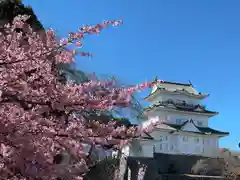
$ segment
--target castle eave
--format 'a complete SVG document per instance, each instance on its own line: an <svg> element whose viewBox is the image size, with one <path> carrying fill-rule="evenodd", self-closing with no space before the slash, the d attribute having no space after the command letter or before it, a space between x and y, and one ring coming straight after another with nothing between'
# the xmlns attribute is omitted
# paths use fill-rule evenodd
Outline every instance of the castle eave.
<svg viewBox="0 0 240 180"><path fill-rule="evenodd" d="M158 109L174 111L191 113L204 114L210 117L214 116L218 114L218 112L210 111L204 108L203 106L199 105L195 105L181 104L177 104L173 102L167 102L161 101L157 103L153 105L152 105L149 107L144 109L145 112L147 113L154 110Z"/></svg>
<svg viewBox="0 0 240 180"><path fill-rule="evenodd" d="M182 124L180 125L174 124L164 123L164 124L169 126L170 127L175 129L175 132L186 132L199 134L206 135L214 135L225 136L229 135L229 132L224 132L217 130L207 127L200 127L195 125L192 121L191 119L190 121L186 121ZM185 131L181 130L184 125L190 122L193 123L195 127L199 130L199 132L189 131Z"/></svg>
<svg viewBox="0 0 240 180"><path fill-rule="evenodd" d="M178 95L186 95L186 96L195 98L199 99L203 99L209 96L209 94L195 93L188 92L187 90L183 89L170 90L162 87L157 87L157 89L153 92L151 93L146 97L143 99L151 101L151 99L153 99L157 94L161 92L173 94Z"/></svg>

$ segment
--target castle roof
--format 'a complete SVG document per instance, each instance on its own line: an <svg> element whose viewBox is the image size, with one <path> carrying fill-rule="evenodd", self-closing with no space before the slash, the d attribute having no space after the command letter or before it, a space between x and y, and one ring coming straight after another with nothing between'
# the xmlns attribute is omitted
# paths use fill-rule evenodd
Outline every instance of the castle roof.
<svg viewBox="0 0 240 180"><path fill-rule="evenodd" d="M182 124L180 125L176 124L162 123L166 126L169 126L169 130L170 128L175 130L176 131L183 131L182 129L187 123L191 123L200 131L198 132L193 132L191 133L203 134L207 135L211 134L222 135L229 135L229 132L224 132L220 131L207 127L200 127L196 125L193 121L194 120L188 120L186 121Z"/></svg>
<svg viewBox="0 0 240 180"><path fill-rule="evenodd" d="M165 81L160 82L163 84L170 84L184 86L192 86L192 84L190 83L183 83L175 82Z"/></svg>
<svg viewBox="0 0 240 180"><path fill-rule="evenodd" d="M189 112L205 114L211 117L218 114L218 112L207 110L204 106L200 105L196 105L188 104L184 102L180 103L176 103L170 100L168 101L160 101L152 105L147 108L143 109L146 111L144 112L148 112L156 108L163 108L167 110L175 110L183 112Z"/></svg>
<svg viewBox="0 0 240 180"><path fill-rule="evenodd" d="M174 94L183 94L190 97L196 97L194 98L204 99L204 98L209 96L209 94L202 94L201 92L197 93L193 93L188 91L183 88L184 89L176 89L172 90L167 88L160 87L156 87L158 88L153 92L152 92L147 96L143 99L147 100L154 96L155 95L159 92L166 92Z"/></svg>
<svg viewBox="0 0 240 180"><path fill-rule="evenodd" d="M200 99L204 99L204 98L209 96L209 94L202 94L201 92L197 92L197 91L193 86L191 83L182 83L174 82L164 81L160 81L156 79L157 80L153 81L153 89L151 93L146 97L145 96L145 100L150 100L151 98L155 98L153 97L160 92L165 92L173 94L182 94L187 96L196 98Z"/></svg>

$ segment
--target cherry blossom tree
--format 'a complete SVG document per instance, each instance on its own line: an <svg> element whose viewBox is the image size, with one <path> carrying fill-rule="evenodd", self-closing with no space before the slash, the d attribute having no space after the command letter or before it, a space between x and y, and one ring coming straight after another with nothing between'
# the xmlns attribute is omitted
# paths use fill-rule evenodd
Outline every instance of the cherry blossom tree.
<svg viewBox="0 0 240 180"><path fill-rule="evenodd" d="M70 63L72 64L67 63L69 64L62 64L58 65L59 70L62 81L66 81L69 80L73 82L74 83L78 84L92 80L102 81L102 80L106 81L110 81L114 80L114 81L116 88L118 88L130 86L125 83L124 83L114 76L106 75L96 75L96 73L88 73L78 69L76 66L76 63ZM126 108L118 108L107 110L101 111L94 109L87 113L92 116L93 115L99 114L107 116L109 116L110 119L113 118L117 120L120 120L128 118L143 118L144 116L143 109L144 109L140 102L136 96L136 94L132 95L131 100Z"/></svg>
<svg viewBox="0 0 240 180"><path fill-rule="evenodd" d="M25 23L29 17L24 15L15 17L12 23L4 26L4 30L0 35L0 96L0 169L1 179L7 179L11 180L20 179L24 180L29 179L82 179L91 166L94 166L95 162L90 159L89 155L94 146L106 146L112 149L117 149L129 142L134 138L138 138L143 131L150 131L153 127L146 129L139 127L134 127L116 126L116 122L85 121L84 112L94 109L101 110L110 110L119 107L123 108L128 106L133 93L137 91L151 86L151 83L144 83L134 87L122 88L117 88L113 80L109 81L90 80L84 83L76 84L70 82L62 83L59 78L58 65L71 63L75 61L75 56L91 56L91 54L80 50L84 36L88 34L99 34L104 27L121 25L122 21L104 21L104 23L93 26L85 26L81 28L75 33L69 33L68 38L59 40L52 29L48 30L42 34L33 31L29 25ZM89 145L90 149L86 152L84 144ZM62 160L65 154L70 158Z"/></svg>

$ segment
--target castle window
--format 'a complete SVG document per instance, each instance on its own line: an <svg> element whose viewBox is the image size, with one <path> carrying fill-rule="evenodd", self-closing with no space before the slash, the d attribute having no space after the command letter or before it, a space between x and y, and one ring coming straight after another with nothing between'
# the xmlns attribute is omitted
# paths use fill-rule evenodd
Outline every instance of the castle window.
<svg viewBox="0 0 240 180"><path fill-rule="evenodd" d="M160 144L159 149L162 150L163 149L162 144Z"/></svg>
<svg viewBox="0 0 240 180"><path fill-rule="evenodd" d="M182 119L176 119L176 124L181 125L182 124L184 120Z"/></svg>
<svg viewBox="0 0 240 180"><path fill-rule="evenodd" d="M188 137L187 136L183 136L183 141L188 141Z"/></svg>
<svg viewBox="0 0 240 180"><path fill-rule="evenodd" d="M200 141L198 137L196 137L195 140L196 143L200 143L198 142Z"/></svg>
<svg viewBox="0 0 240 180"><path fill-rule="evenodd" d="M159 141L168 141L168 136L160 136Z"/></svg>
<svg viewBox="0 0 240 180"><path fill-rule="evenodd" d="M165 144L165 150L168 150L168 144Z"/></svg>

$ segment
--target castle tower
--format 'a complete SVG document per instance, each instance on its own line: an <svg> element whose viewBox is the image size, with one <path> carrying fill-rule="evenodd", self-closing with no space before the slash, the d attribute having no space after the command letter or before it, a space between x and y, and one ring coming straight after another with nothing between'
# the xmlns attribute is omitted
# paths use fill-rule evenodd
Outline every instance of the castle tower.
<svg viewBox="0 0 240 180"><path fill-rule="evenodd" d="M230 134L227 132L223 132L213 129L208 126L209 117L210 118L218 114L217 112L207 110L205 106L201 105L201 101L206 98L209 94L203 94L199 92L193 87L191 83L187 84L168 82L161 82L156 80L150 94L144 99L152 103L152 105L145 109L146 120L142 122L145 127L152 122L163 121L163 123L149 135L151 139L147 138L143 139L138 142L138 149L133 144L130 149L130 156L136 156L153 157L153 153L176 154L197 155L209 157L213 157L218 156L219 150L219 139Z"/></svg>

